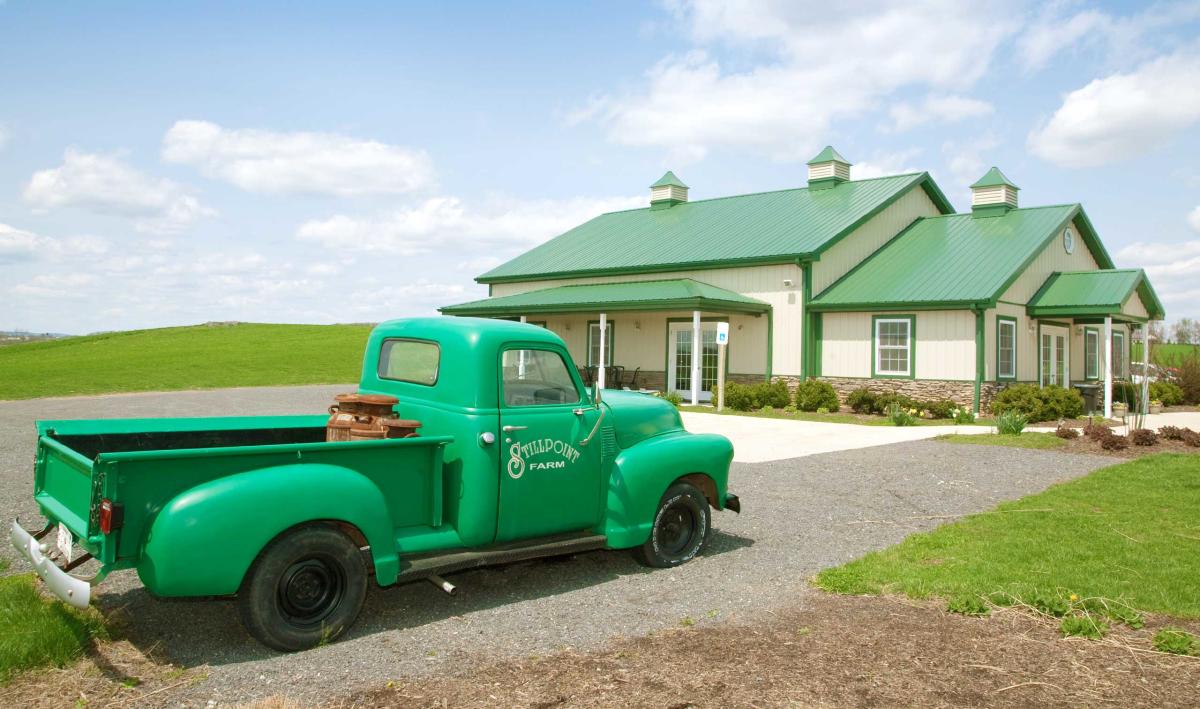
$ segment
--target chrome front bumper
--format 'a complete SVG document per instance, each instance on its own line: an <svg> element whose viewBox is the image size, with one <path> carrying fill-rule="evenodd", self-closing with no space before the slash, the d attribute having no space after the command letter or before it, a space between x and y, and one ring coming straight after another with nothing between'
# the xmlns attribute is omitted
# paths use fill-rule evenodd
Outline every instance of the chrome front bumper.
<svg viewBox="0 0 1200 709"><path fill-rule="evenodd" d="M86 609L90 603L91 582L72 575L64 571L46 556L48 545L41 543L14 520L11 527L10 537L13 545L31 565L47 586L56 596L69 605L81 609Z"/></svg>

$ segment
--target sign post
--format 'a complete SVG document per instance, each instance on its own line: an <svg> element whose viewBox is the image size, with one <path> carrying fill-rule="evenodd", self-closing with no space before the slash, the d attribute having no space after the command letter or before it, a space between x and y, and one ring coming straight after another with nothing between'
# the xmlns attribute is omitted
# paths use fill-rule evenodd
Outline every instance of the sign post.
<svg viewBox="0 0 1200 709"><path fill-rule="evenodd" d="M725 396L725 367L726 349L729 338L729 322L717 322L716 343L718 347L717 378L717 394L716 407L718 412L723 411Z"/></svg>

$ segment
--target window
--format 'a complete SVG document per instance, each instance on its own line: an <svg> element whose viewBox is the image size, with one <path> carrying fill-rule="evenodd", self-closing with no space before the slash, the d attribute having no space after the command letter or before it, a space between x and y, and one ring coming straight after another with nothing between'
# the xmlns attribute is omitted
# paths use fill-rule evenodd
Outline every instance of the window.
<svg viewBox="0 0 1200 709"><path fill-rule="evenodd" d="M1017 320L1000 316L997 321L997 379L1016 379L1016 342Z"/></svg>
<svg viewBox="0 0 1200 709"><path fill-rule="evenodd" d="M382 343L378 366L378 376L382 378L409 382L430 386L437 382L440 358L440 349L436 343L427 341L400 339L387 339Z"/></svg>
<svg viewBox="0 0 1200 709"><path fill-rule="evenodd" d="M590 322L588 332L588 357L587 362L588 366L598 366L600 358L600 327L598 322ZM605 353L604 362L606 366L613 366L613 343L614 321L608 319L605 336Z"/></svg>
<svg viewBox="0 0 1200 709"><path fill-rule="evenodd" d="M891 377L913 377L913 344L914 316L881 317L877 315L874 319L874 376Z"/></svg>
<svg viewBox="0 0 1200 709"><path fill-rule="evenodd" d="M1113 340L1113 378L1120 379L1125 377L1126 350L1125 347L1125 332L1114 330L1112 334Z"/></svg>
<svg viewBox="0 0 1200 709"><path fill-rule="evenodd" d="M1085 328L1085 379L1094 380L1099 378L1099 350L1100 336L1098 330L1091 328Z"/></svg>
<svg viewBox="0 0 1200 709"><path fill-rule="evenodd" d="M522 349L505 351L501 357L503 402L510 407L576 403L582 399L564 359L558 353L544 350Z"/></svg>

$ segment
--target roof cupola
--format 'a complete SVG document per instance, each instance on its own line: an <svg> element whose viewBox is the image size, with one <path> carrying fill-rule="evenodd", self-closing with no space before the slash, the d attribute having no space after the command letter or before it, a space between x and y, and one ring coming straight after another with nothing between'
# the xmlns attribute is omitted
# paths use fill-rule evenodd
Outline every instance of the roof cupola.
<svg viewBox="0 0 1200 709"><path fill-rule="evenodd" d="M999 216L1005 214L1008 210L1017 208L1019 187L1009 180L997 167L993 166L983 177L970 186L972 193L972 211L975 216Z"/></svg>
<svg viewBox="0 0 1200 709"><path fill-rule="evenodd" d="M808 184L810 189L824 189L834 187L838 184L849 180L851 164L832 147L827 145L820 153L807 162L808 170Z"/></svg>
<svg viewBox="0 0 1200 709"><path fill-rule="evenodd" d="M674 173L668 170L661 178L650 186L651 194L650 204L652 209L664 209L688 201L688 186L681 181Z"/></svg>

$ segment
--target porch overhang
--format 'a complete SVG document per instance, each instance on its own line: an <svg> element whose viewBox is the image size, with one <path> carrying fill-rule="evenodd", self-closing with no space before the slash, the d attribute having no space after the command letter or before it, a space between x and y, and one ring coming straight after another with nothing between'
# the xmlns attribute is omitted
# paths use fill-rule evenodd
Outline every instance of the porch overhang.
<svg viewBox="0 0 1200 709"><path fill-rule="evenodd" d="M1079 321L1109 317L1114 320L1137 323L1163 318L1165 311L1142 269L1108 269L1092 271L1060 272L1051 275L1026 306L1026 313L1032 317L1066 317ZM1136 293L1145 309L1146 315L1129 311L1128 305Z"/></svg>
<svg viewBox="0 0 1200 709"><path fill-rule="evenodd" d="M681 310L727 313L741 313L759 316L772 310L769 303L725 289L690 279L667 280L568 285L491 298L444 307L439 310L445 315L487 317L504 317L551 313Z"/></svg>

